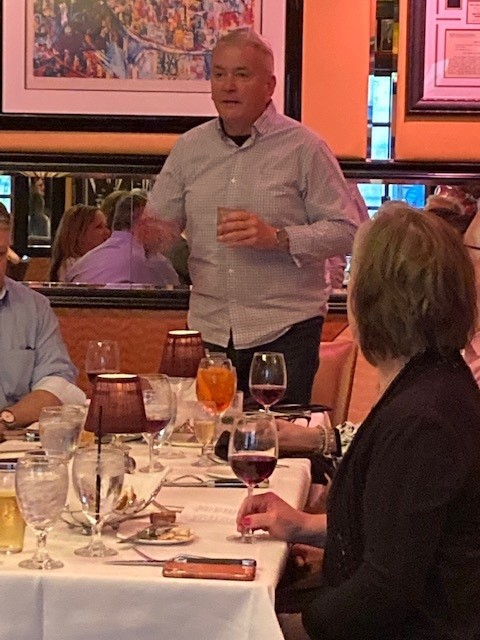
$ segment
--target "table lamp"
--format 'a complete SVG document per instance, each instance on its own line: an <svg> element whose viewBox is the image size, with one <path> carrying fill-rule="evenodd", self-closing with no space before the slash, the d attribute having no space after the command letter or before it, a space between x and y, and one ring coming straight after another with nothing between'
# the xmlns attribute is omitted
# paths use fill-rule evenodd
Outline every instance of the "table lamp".
<svg viewBox="0 0 480 640"><path fill-rule="evenodd" d="M95 380L90 404L84 428L87 431L94 432L96 435L141 433L147 431L147 424L140 379L137 375L127 374L98 374Z"/></svg>
<svg viewBox="0 0 480 640"><path fill-rule="evenodd" d="M191 330L174 330L168 332L167 339L164 349L160 366L159 372L167 375L170 377L180 377L195 378L200 360L205 356L205 350L200 332Z"/></svg>

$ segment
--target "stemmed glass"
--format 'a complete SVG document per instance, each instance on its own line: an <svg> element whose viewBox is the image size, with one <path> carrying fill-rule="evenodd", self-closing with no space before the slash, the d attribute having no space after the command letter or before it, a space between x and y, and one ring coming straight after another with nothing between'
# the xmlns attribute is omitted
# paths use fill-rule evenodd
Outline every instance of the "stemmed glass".
<svg viewBox="0 0 480 640"><path fill-rule="evenodd" d="M75 492L81 503L82 509L92 529L92 535L90 543L86 546L74 551L76 555L87 557L105 557L118 554L116 550L105 547L101 537L103 525L117 504L122 490L124 475L124 455L122 450L117 447L107 446L100 449L92 446L82 449L78 449L74 455L73 461L72 476Z"/></svg>
<svg viewBox="0 0 480 640"><path fill-rule="evenodd" d="M18 503L25 522L32 528L36 536L36 551L33 557L18 563L21 567L30 569L47 570L64 567L62 562L51 558L46 549L47 534L60 516L65 505L68 488L68 472L65 457L31 454L18 460L16 468L15 484Z"/></svg>
<svg viewBox="0 0 480 640"><path fill-rule="evenodd" d="M147 420L147 427L148 431L142 434L147 442L149 449L149 464L139 469L140 472L151 473L164 470L166 468L159 463L154 461L154 445L160 439L162 442L169 434L168 426L172 419L174 411L173 408L173 395L167 375L159 374L154 374L146 376L141 376L143 384L143 390L142 390Z"/></svg>
<svg viewBox="0 0 480 640"><path fill-rule="evenodd" d="M120 353L118 341L113 340L92 340L88 342L85 363L85 370L91 384L93 384L97 375L101 373L120 373Z"/></svg>
<svg viewBox="0 0 480 640"><path fill-rule="evenodd" d="M258 403L262 405L267 413L272 405L278 402L285 394L287 383L287 374L284 356L282 353L274 352L256 352L253 357L250 368L249 377L249 388L252 396Z"/></svg>
<svg viewBox="0 0 480 640"><path fill-rule="evenodd" d="M217 405L212 401L204 401L200 402L193 402L189 403L190 419L193 426L194 434L198 442L202 445L201 454L198 460L192 464L192 466L199 467L211 466L211 461L207 456L207 452L208 448L215 439L217 422Z"/></svg>
<svg viewBox="0 0 480 640"><path fill-rule="evenodd" d="M76 450L86 415L86 407L79 405L63 405L61 406L51 406L42 408L39 417L39 433L42 446L48 455L58 455L70 460Z"/></svg>
<svg viewBox="0 0 480 640"><path fill-rule="evenodd" d="M222 416L232 403L236 389L236 377L235 370L230 359L227 358L225 354L215 354L204 358L200 361L197 373L196 384L196 392L197 398L200 402L209 401L215 403L218 416Z"/></svg>
<svg viewBox="0 0 480 640"><path fill-rule="evenodd" d="M251 500L255 486L268 478L275 469L278 456L278 443L277 430L274 417L271 413L255 412L248 415L244 414L236 418L229 440L228 453L228 459L231 467L236 476L246 484L248 492L246 497ZM249 543L254 542L254 536L251 528L246 528L241 535L228 536L227 540L236 542Z"/></svg>

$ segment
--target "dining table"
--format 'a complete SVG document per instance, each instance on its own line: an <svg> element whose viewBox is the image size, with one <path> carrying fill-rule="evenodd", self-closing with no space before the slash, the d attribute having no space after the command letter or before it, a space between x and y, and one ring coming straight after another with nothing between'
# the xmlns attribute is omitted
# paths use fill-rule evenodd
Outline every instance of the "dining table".
<svg viewBox="0 0 480 640"><path fill-rule="evenodd" d="M137 471L147 460L147 445L135 441L128 452L136 461L137 472L125 475L123 489L139 499L146 497L161 481L162 485L154 502L137 515L144 516L123 522L117 530L105 525L103 536L105 543L119 551L115 558L88 558L76 556L73 551L87 543L84 528L78 524L80 506L70 486L68 508L48 535L48 549L51 555L64 563L63 568L50 571L29 570L18 567L19 562L34 553L35 535L27 528L23 552L0 557L0 640L238 640L282 640L283 636L274 609L275 589L282 574L288 553L288 545L263 533L252 545L227 541L227 536L236 532L235 514L247 493L245 487L208 486L231 473L229 467L212 461L212 467L192 467L200 454L197 446L174 447L185 456L180 459L160 459L166 467L164 471L151 474ZM107 560L140 560L136 549L160 561L184 554L215 558L253 558L257 564L255 580L246 582L225 580L163 577L161 566L130 566L107 564ZM254 491L274 491L295 508L305 506L311 482L309 460L282 458L269 480L269 488ZM121 543L121 539L149 525L149 513L158 509L158 504L176 510L178 525L191 530L185 544L140 544ZM13 450L15 443L0 444L0 456L23 455ZM179 482L194 486L177 486Z"/></svg>

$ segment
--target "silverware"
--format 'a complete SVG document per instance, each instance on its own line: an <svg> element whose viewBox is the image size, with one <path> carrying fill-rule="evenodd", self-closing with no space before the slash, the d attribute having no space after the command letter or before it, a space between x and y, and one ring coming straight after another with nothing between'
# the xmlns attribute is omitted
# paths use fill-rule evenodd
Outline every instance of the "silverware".
<svg viewBox="0 0 480 640"><path fill-rule="evenodd" d="M139 559L137 560L116 560L104 561L103 565L104 564L110 565L125 566L162 566L169 560L143 560Z"/></svg>
<svg viewBox="0 0 480 640"><path fill-rule="evenodd" d="M141 530L138 531L131 535L126 538L119 539L118 542L120 544L134 542L138 540L145 539L143 534L147 534L151 531L154 532L163 533L169 531L177 525L171 524L164 526L152 525L151 523L150 525Z"/></svg>

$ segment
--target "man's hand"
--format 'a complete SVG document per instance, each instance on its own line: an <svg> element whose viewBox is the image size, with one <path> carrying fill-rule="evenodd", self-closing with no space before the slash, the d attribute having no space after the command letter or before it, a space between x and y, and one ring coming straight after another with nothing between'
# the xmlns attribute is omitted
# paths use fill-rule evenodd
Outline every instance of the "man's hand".
<svg viewBox="0 0 480 640"><path fill-rule="evenodd" d="M231 210L224 214L217 227L217 239L228 247L232 248L240 246L248 246L260 249L279 249L276 234L276 228L267 224L259 217L254 213L244 210L239 209L237 210Z"/></svg>
<svg viewBox="0 0 480 640"><path fill-rule="evenodd" d="M178 227L175 222L167 220L161 220L145 212L143 214L134 226L133 233L136 238L144 247L147 252L154 252L164 253L169 250L180 235Z"/></svg>

